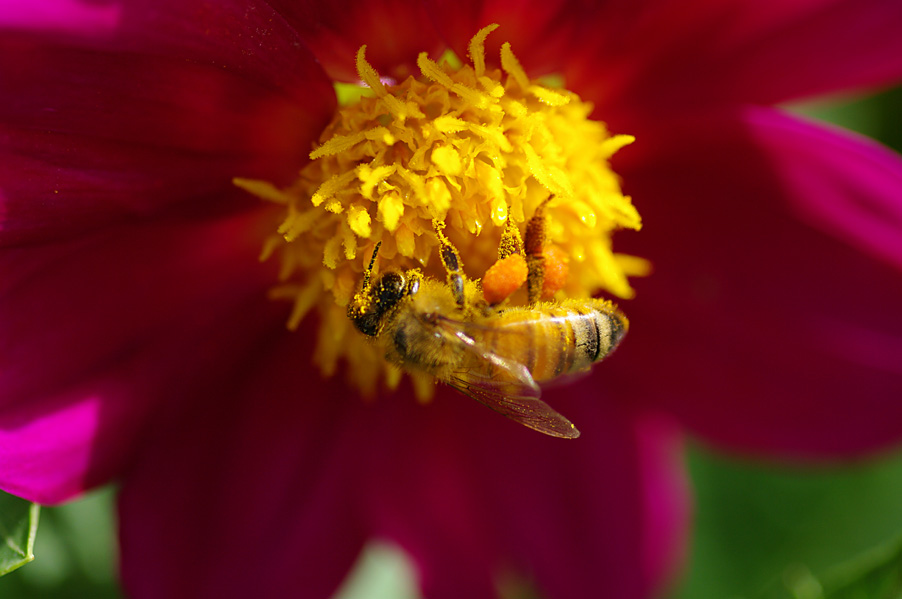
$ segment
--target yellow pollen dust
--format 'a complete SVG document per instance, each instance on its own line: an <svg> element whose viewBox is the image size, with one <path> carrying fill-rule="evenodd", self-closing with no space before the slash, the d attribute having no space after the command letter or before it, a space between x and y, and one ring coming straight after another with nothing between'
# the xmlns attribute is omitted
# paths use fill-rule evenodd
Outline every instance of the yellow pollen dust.
<svg viewBox="0 0 902 599"><path fill-rule="evenodd" d="M344 360L350 381L367 395L375 391L380 380L395 388L402 376L349 320L346 307L360 285L376 244L380 243L375 270L421 268L425 276L445 281L434 221L445 223L445 234L460 252L465 275L472 280L481 279L498 257L498 246L509 218L521 231L543 201L554 196L545 209L547 241L568 259L569 273L556 298L585 298L602 291L626 299L633 295L626 276L641 274L646 264L640 259L613 253L610 234L619 228L640 229L640 217L608 165L611 155L634 140L631 135L609 135L604 123L589 119L593 106L566 89L553 89L530 80L507 42L501 47L500 69L487 66L483 41L498 26L492 25L477 32L469 46L470 65L453 66L451 61L433 61L423 52L416 61L422 75L389 87L366 60L366 46L360 48L355 63L365 90L355 102L340 107L321 136L298 180L285 190L261 180L235 179L236 185L265 200L285 206L284 220L264 244L261 259L280 259L280 283L271 290L270 297L294 302L287 326L295 330L303 319L315 311L320 322L315 359L324 374L331 375ZM419 395L428 397L432 382L415 379Z"/></svg>

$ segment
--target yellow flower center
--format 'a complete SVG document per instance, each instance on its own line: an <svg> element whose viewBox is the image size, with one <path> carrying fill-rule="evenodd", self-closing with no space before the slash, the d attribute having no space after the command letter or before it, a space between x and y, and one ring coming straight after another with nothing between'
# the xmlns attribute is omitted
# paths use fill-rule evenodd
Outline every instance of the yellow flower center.
<svg viewBox="0 0 902 599"><path fill-rule="evenodd" d="M236 179L234 183L259 197L285 205L285 219L265 243L261 259L279 258L281 284L273 288L270 296L294 302L287 326L294 330L311 311L318 312L321 324L314 358L325 375L332 375L341 361L348 362L348 379L365 394L373 393L381 379L394 389L402 375L348 319L347 306L359 288L378 242L377 270L420 268L425 276L444 282L446 274L439 256L441 230L459 251L464 273L471 280L480 280L496 261L508 220L521 231L545 200L546 240L570 267L557 286L557 298L585 298L602 291L627 299L633 295L626 276L642 274L645 261L612 253L611 233L620 228L640 229L640 218L607 163L612 154L635 139L629 135L610 135L602 122L588 119L593 106L567 90L554 88L529 79L507 42L501 48L501 69L487 69L483 43L496 24L480 30L469 44L470 65L461 65L454 55L435 63L423 52L417 62L422 75L389 87L365 59L365 46L359 49L356 65L365 90L353 102L340 106L294 185L282 190L265 181ZM431 394L431 382L414 380L421 398ZM508 303L526 301L514 294Z"/></svg>

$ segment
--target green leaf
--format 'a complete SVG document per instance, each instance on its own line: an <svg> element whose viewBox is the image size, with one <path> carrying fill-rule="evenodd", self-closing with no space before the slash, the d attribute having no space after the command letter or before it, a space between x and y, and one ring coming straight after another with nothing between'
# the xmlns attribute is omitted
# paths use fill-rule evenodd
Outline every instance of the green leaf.
<svg viewBox="0 0 902 599"><path fill-rule="evenodd" d="M0 537L3 541L0 545L0 576L7 574L34 559L33 549L38 523L40 507L36 504L0 491Z"/></svg>
<svg viewBox="0 0 902 599"><path fill-rule="evenodd" d="M826 599L902 599L902 542L896 542L879 547L858 558L827 573L825 577Z"/></svg>
<svg viewBox="0 0 902 599"><path fill-rule="evenodd" d="M828 570L819 581L806 568L799 566L791 569L791 575L783 578L792 599L902 599L902 539L879 546L859 556Z"/></svg>

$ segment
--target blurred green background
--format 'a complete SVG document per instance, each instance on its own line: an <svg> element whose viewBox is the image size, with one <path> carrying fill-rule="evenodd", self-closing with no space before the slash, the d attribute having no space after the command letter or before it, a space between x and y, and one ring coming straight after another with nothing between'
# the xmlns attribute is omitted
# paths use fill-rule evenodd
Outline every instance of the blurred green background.
<svg viewBox="0 0 902 599"><path fill-rule="evenodd" d="M902 565L897 548L902 546L902 452L840 466L796 467L747 461L723 456L699 446L691 446L688 458L696 505L687 569L676 588L664 594L667 599L820 599L820 582L841 580L844 572L856 573L893 558L880 581L887 595L869 589L845 593L842 598L870 599L874 597L902 599ZM4 599L121 598L116 582L114 491L108 487L67 506L42 509L33 562L0 579L0 596ZM792 109L856 130L902 151L902 88L867 98L801 106ZM384 545L372 545L335 599L417 599L412 569L401 553Z"/></svg>

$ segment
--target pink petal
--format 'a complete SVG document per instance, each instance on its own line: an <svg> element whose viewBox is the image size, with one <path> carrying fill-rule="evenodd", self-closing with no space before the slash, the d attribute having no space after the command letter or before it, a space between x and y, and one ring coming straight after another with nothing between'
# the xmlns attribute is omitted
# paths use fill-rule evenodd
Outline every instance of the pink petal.
<svg viewBox="0 0 902 599"><path fill-rule="evenodd" d="M902 3L882 0L805 0L798 2L762 2L754 0L702 0L689 3L677 0L660 2L642 13L640 20L613 39L598 37L596 49L583 54L585 60L568 62L564 74L578 92L597 102L597 114L619 131L631 131L646 121L683 113L703 114L719 106L745 103L768 104L839 91L888 85L902 79Z"/></svg>
<svg viewBox="0 0 902 599"><path fill-rule="evenodd" d="M121 18L122 8L119 4L96 5L77 0L45 0L24 2L20 0L0 0L0 29L38 29L67 33L93 34L106 33L113 31Z"/></svg>
<svg viewBox="0 0 902 599"><path fill-rule="evenodd" d="M310 338L316 334L310 327L295 334L279 327L252 343L243 343L228 362L220 363L216 378L186 401L169 404L156 429L148 435L123 484L120 500L120 533L123 583L130 597L146 597L331 597L357 556L367 535L359 506L369 499L358 484L360 471L367 466L367 456L377 445L360 413L365 405L337 380L323 381L310 365Z"/></svg>
<svg viewBox="0 0 902 599"><path fill-rule="evenodd" d="M367 495L378 532L404 547L419 563L424 594L429 597L493 597L499 581L536 587L542 597L644 597L673 568L677 547L683 545L687 503L681 473L679 445L674 443L673 429L657 417L622 408L598 391L601 375L547 395L550 402L578 424L583 437L573 442L545 437L505 419L457 393L444 389L432 404L422 407L394 397L372 425L381 430L379 445L371 450L376 458L367 465Z"/></svg>
<svg viewBox="0 0 902 599"><path fill-rule="evenodd" d="M631 131L649 120L687 112L701 112L730 103L771 103L834 91L891 84L902 76L902 3L883 0L803 0L791 2L763 2L756 0L657 0L593 3L558 0L491 0L463 4L446 0L428 1L436 25L458 54L465 55L468 40L478 28L496 21L502 27L488 39L488 58L497 63L497 49L502 41L509 40L525 68L533 74L563 73L568 87L596 103L596 114L618 131Z"/></svg>
<svg viewBox="0 0 902 599"><path fill-rule="evenodd" d="M118 227L75 241L4 251L0 256L0 321L3 325L0 346L0 487L42 503L58 502L117 476L141 440L140 432L152 422L152 414L163 402L184 400L221 367L219 362L262 326L276 326L285 315L250 308L273 305L265 299L265 287L276 275L257 261L259 239L256 220L245 216L206 224L170 222Z"/></svg>
<svg viewBox="0 0 902 599"><path fill-rule="evenodd" d="M126 478L121 498L121 529L124 583L132 596L286 596L303 587L305 597L330 597L367 536L394 540L414 556L419 566L421 582L427 597L495 597L498 577L534 583L556 597L593 596L640 597L659 583L684 536L686 500L672 428L658 416L638 414L605 401L589 383L568 391L577 401L558 396L556 404L579 421L585 436L576 443L546 438L506 420L456 393L444 392L430 405L419 405L406 392L365 404L337 380L322 382L309 365L309 329L294 335L281 331L243 348L243 357L222 366L222 377L192 401L170 403Z"/></svg>
<svg viewBox="0 0 902 599"><path fill-rule="evenodd" d="M0 241L6 244L64 236L75 230L147 214L167 205L192 203L197 210L224 210L249 201L230 184L234 176L264 177L284 183L295 174L335 104L330 82L294 33L270 12L252 10L244 4L215 3L215 9L193 2L149 2L124 5L114 30L93 35L60 35L54 28L56 13L48 12L49 21L0 33L0 175Z"/></svg>
<svg viewBox="0 0 902 599"><path fill-rule="evenodd" d="M617 239L618 249L651 258L656 268L653 276L636 282L639 298L623 306L631 318L631 333L616 358L625 358L610 380L619 396L671 410L694 432L711 441L739 450L806 456L847 456L897 443L902 437L902 284L899 268L902 159L850 136L839 136L764 109L685 123L641 140L632 154L626 150L618 167L646 222L643 232Z"/></svg>
<svg viewBox="0 0 902 599"><path fill-rule="evenodd" d="M366 58L382 75L400 81L412 74L417 75L416 58L420 52L436 53L445 47L435 31L422 2L410 0L371 0L364 2L345 0L327 2L286 0L268 0L268 4L274 7L303 38L331 77L337 80L352 82L359 81L355 64L356 55L362 45L367 44Z"/></svg>
<svg viewBox="0 0 902 599"><path fill-rule="evenodd" d="M644 578L660 586L675 579L687 558L686 547L689 532L690 492L683 463L682 436L671 417L652 413L644 416L637 426L637 443L639 459L640 485L643 490L644 525L643 530L644 566ZM604 386L603 373L599 373L599 385Z"/></svg>
<svg viewBox="0 0 902 599"><path fill-rule="evenodd" d="M33 0L28 8L18 7L0 21L0 30L5 38L85 49L163 57L203 65L233 73L257 85L267 87L302 104L310 91L309 85L327 86L318 69L310 63L309 54L294 30L263 0L221 0L211 3L200 0L139 0L110 4L103 8L96 3L73 0ZM78 26L85 20L105 23L88 31ZM65 28L60 36L60 23L71 22L73 26Z"/></svg>
<svg viewBox="0 0 902 599"><path fill-rule="evenodd" d="M746 119L756 145L766 149L774 168L788 189L788 196L799 216L807 223L887 262L902 270L902 157L869 139L835 128L828 128L786 117L771 111L748 111Z"/></svg>

